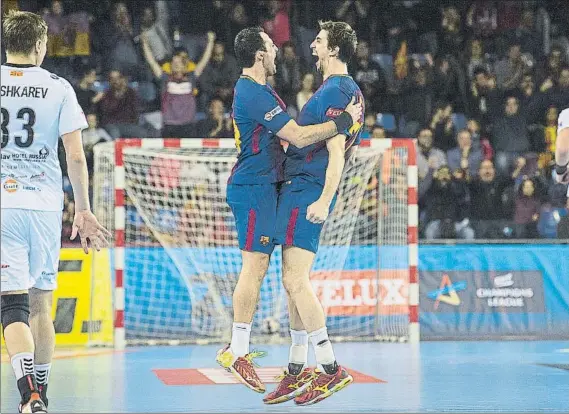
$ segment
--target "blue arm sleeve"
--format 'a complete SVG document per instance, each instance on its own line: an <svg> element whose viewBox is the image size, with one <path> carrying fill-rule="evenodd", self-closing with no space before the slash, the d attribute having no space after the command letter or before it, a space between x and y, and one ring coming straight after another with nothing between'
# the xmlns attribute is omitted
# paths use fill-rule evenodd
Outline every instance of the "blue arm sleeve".
<svg viewBox="0 0 569 414"><path fill-rule="evenodd" d="M249 117L267 128L275 134L279 131L292 119L288 113L284 109L277 100L277 98L266 89L263 89L251 94L249 98L247 107Z"/></svg>

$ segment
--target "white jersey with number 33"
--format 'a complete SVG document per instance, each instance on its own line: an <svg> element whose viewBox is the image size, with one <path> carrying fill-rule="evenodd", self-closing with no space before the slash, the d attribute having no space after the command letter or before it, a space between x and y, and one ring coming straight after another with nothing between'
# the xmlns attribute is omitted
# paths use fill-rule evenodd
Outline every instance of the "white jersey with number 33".
<svg viewBox="0 0 569 414"><path fill-rule="evenodd" d="M39 67L28 65L13 65L7 64L1 66L1 77L2 83L0 87L1 107L1 174L2 178L1 195L1 209L10 208L45 211L61 211L63 206L62 175L58 157L58 145L59 137L72 131L85 129L87 125L85 116L77 101L76 95L69 82Z"/></svg>

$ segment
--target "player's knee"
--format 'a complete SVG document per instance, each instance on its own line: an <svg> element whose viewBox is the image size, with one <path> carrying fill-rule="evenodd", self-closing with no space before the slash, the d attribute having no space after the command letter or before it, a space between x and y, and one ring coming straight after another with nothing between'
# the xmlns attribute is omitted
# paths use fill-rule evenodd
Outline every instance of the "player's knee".
<svg viewBox="0 0 569 414"><path fill-rule="evenodd" d="M52 306L52 301L53 291L45 291L37 289L30 289L30 312L32 317L39 314L47 313L51 314Z"/></svg>
<svg viewBox="0 0 569 414"><path fill-rule="evenodd" d="M292 274L293 273L283 274L283 285L289 296L292 298L299 292L304 288L303 279L301 276Z"/></svg>
<svg viewBox="0 0 569 414"><path fill-rule="evenodd" d="M6 294L1 296L0 313L1 311L1 321L4 331L11 323L21 322L29 326L29 318L30 312L29 299L29 295L27 294Z"/></svg>
<svg viewBox="0 0 569 414"><path fill-rule="evenodd" d="M263 279L268 269L270 257L265 254L253 253L243 254L243 265L241 275L240 277L246 277L251 278L260 283Z"/></svg>

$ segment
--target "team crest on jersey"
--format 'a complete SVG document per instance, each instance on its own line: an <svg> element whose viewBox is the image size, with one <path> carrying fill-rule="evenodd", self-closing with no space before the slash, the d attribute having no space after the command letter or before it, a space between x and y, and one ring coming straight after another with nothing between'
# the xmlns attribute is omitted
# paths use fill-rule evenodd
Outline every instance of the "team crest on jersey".
<svg viewBox="0 0 569 414"><path fill-rule="evenodd" d="M329 117L335 118L339 116L344 111L343 109L329 108L326 113L326 116Z"/></svg>
<svg viewBox="0 0 569 414"><path fill-rule="evenodd" d="M269 244L270 240L271 239L267 236L261 236L260 238L260 242L263 246L267 246Z"/></svg>
<svg viewBox="0 0 569 414"><path fill-rule="evenodd" d="M11 179L6 180L6 181L3 186L6 192L11 193L17 192L19 188L19 184L16 180L9 178Z"/></svg>
<svg viewBox="0 0 569 414"><path fill-rule="evenodd" d="M271 111L266 113L264 117L265 121L269 122L270 121L278 114L283 112L283 110L279 105L272 110Z"/></svg>

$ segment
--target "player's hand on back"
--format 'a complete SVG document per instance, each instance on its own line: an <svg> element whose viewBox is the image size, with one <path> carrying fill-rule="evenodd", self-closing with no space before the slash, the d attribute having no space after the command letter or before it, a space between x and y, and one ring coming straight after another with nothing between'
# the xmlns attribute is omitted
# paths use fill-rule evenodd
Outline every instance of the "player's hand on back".
<svg viewBox="0 0 569 414"><path fill-rule="evenodd" d="M307 220L313 223L320 224L324 222L327 218L329 214L330 204L324 200L320 199L311 204L307 209Z"/></svg>
<svg viewBox="0 0 569 414"><path fill-rule="evenodd" d="M88 253L90 247L94 247L98 252L102 248L108 247L109 243L108 238L111 238L111 233L100 224L97 219L91 211L88 210L84 211L77 211L75 214L70 240L74 240L79 233L83 250Z"/></svg>
<svg viewBox="0 0 569 414"><path fill-rule="evenodd" d="M362 102L356 102L356 98L355 95L347 106L346 105L345 111L350 114L351 117L353 121L353 123L359 122L363 114L363 107Z"/></svg>

